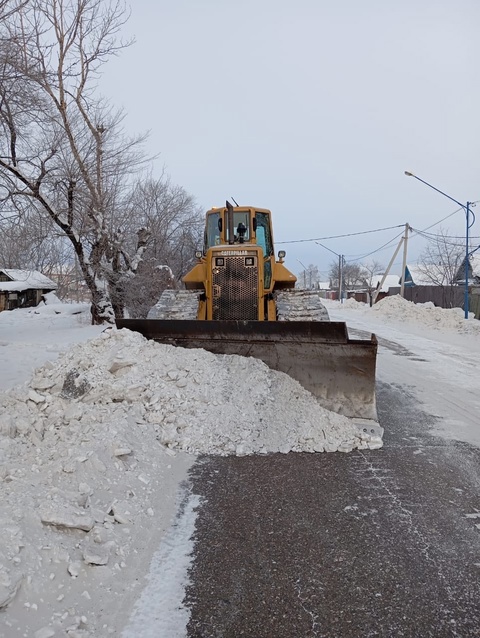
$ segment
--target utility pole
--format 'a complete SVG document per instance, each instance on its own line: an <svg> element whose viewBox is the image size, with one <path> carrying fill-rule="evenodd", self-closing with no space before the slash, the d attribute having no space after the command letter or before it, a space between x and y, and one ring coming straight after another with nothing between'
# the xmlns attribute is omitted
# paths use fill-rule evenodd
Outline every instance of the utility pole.
<svg viewBox="0 0 480 638"><path fill-rule="evenodd" d="M404 298L405 282L405 277L407 257L407 253L408 233L410 228L408 222L405 225L405 233L403 238L404 242L403 258L402 265L401 287L400 294L401 297Z"/></svg>
<svg viewBox="0 0 480 638"><path fill-rule="evenodd" d="M344 255L338 255L339 259L339 298L340 302L343 303L343 298L344 278L344 272L345 260Z"/></svg>
<svg viewBox="0 0 480 638"><path fill-rule="evenodd" d="M405 237L402 236L396 249L389 263L385 273L375 292L373 293L372 298L372 305L375 304L376 300L385 280L388 275L390 270L403 242L405 241Z"/></svg>
<svg viewBox="0 0 480 638"><path fill-rule="evenodd" d="M303 271L304 285L304 289L306 289L306 270L307 270L305 265L298 259L297 258L298 263L302 266L304 270Z"/></svg>
<svg viewBox="0 0 480 638"><path fill-rule="evenodd" d="M343 284L342 277L343 273L342 272L342 255L339 255L338 278L339 284L339 288L338 297L340 302L342 303L342 288Z"/></svg>

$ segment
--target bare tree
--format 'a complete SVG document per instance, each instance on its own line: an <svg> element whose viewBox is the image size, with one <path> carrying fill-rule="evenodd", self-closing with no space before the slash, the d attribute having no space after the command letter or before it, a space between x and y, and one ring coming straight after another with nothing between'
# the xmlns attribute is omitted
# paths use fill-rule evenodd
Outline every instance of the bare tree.
<svg viewBox="0 0 480 638"><path fill-rule="evenodd" d="M308 267L301 272L299 277L300 283L306 289L314 289L317 285L320 279L320 276L318 266L312 265L314 264L309 264Z"/></svg>
<svg viewBox="0 0 480 638"><path fill-rule="evenodd" d="M195 250L202 241L202 235L205 222L205 217L193 198L181 187L172 183L170 179L164 175L158 179L150 179L139 181L132 193L128 205L128 210L131 217L139 221L150 230L150 238L145 254L145 258L154 258L158 264L166 264L171 268L177 280L184 274L193 263Z"/></svg>
<svg viewBox="0 0 480 638"><path fill-rule="evenodd" d="M177 286L177 282L173 273L167 265L158 264L154 258L143 259L134 278L126 282L125 293L125 306L128 311L129 318L145 318L152 307L159 299L163 291L167 289L175 289Z"/></svg>
<svg viewBox="0 0 480 638"><path fill-rule="evenodd" d="M368 293L371 304L373 294L377 287L376 276L384 273L385 269L384 265L379 262L375 260L372 260L362 265L363 270L365 287Z"/></svg>
<svg viewBox="0 0 480 638"><path fill-rule="evenodd" d="M118 32L128 17L123 3L118 0L29 0L18 4L0 30L0 197L9 203L19 217L32 210L50 219L70 241L92 298L92 319L95 323L112 322L115 314L123 314L122 281L134 275L142 259L150 234L144 227L128 228L137 238L126 247L125 222L130 177L141 168L145 160L142 150L143 137L127 138L122 132L122 113L113 110L105 100L94 96L101 66L127 45L117 41Z"/></svg>
<svg viewBox="0 0 480 638"><path fill-rule="evenodd" d="M362 284L365 278L365 271L361 265L353 263L345 263L343 266L341 275L342 275L343 286L346 290L353 289ZM338 288L339 284L340 272L339 263L335 261L330 264L329 274L330 286L333 288Z"/></svg>
<svg viewBox="0 0 480 638"><path fill-rule="evenodd" d="M141 264L134 277L124 281L124 290L125 304L131 317L144 317L153 304L155 304L164 289L178 286L181 278L195 263L195 250L200 248L205 220L204 214L200 211L193 198L182 187L172 184L168 177L163 176L159 179L149 179L138 182L130 197L127 208L131 218L149 228L150 235Z"/></svg>
<svg viewBox="0 0 480 638"><path fill-rule="evenodd" d="M4 21L11 17L15 13L21 8L27 5L29 0L0 0L0 21Z"/></svg>
<svg viewBox="0 0 480 638"><path fill-rule="evenodd" d="M73 252L70 245L53 227L53 222L49 223L48 219L31 215L26 219L21 219L22 223L9 223L6 219L0 225L0 253L3 266L7 268L25 268L23 266L42 271L45 275L47 270L53 271L57 265L68 261L73 263Z"/></svg>
<svg viewBox="0 0 480 638"><path fill-rule="evenodd" d="M424 281L436 286L442 288L447 306L451 307L455 305L455 290L458 286L456 282L459 272L462 266L464 272L465 249L463 243L460 243L448 236L448 230L440 229L438 235L430 237L427 246L421 254L418 261L418 269L422 275Z"/></svg>

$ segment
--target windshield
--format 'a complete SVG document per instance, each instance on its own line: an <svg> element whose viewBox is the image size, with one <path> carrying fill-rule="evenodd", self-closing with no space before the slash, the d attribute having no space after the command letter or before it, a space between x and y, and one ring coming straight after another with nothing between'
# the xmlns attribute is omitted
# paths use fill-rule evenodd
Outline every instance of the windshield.
<svg viewBox="0 0 480 638"><path fill-rule="evenodd" d="M238 228L241 223L246 229L244 236L244 240L247 241L250 239L250 221L249 223L250 213L247 211L243 211L241 212L234 212L233 216L234 224L234 239L238 241L239 237ZM228 235L228 226L227 215L225 218L227 242L229 238Z"/></svg>

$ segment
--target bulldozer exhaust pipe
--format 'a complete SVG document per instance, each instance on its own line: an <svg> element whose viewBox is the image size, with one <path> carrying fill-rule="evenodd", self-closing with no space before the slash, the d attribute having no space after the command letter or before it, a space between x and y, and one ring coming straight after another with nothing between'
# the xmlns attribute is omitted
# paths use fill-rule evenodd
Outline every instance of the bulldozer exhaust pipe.
<svg viewBox="0 0 480 638"><path fill-rule="evenodd" d="M234 233L235 235L234 228L233 207L229 201L227 199L226 203L227 211L228 233L229 238L228 241L229 245L234 244Z"/></svg>

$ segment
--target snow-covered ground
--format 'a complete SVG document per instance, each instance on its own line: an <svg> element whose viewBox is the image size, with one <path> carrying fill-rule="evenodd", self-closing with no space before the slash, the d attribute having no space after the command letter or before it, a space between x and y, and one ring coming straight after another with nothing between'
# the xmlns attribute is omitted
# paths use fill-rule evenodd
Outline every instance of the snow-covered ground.
<svg viewBox="0 0 480 638"><path fill-rule="evenodd" d="M197 453L244 454L295 450L318 451L348 450L369 445L348 420L325 410L291 378L268 369L259 361L153 344L134 333L90 326L86 306L50 303L37 309L0 313L0 458L0 635L45 638L53 636L183 636L189 613L181 604L195 515L196 497L180 488ZM407 387L425 404L426 410L439 416L438 427L444 435L480 445L480 437L475 419L480 409L479 390L480 321L462 319L462 311L445 311L390 298L371 308L352 302L327 304L332 320L345 320L351 329L375 332L380 340L378 376L381 381ZM183 499L180 518L170 527L179 499Z"/></svg>
<svg viewBox="0 0 480 638"><path fill-rule="evenodd" d="M346 321L351 335L355 336L354 328L376 334L380 341L379 354L377 362L377 378L381 381L403 387L416 396L430 414L438 416L436 434L480 446L480 321L473 318L464 319L464 310L457 308L447 310L434 307L432 303L414 304L396 296L385 299L372 308L351 299L344 303L326 302L332 320Z"/></svg>

